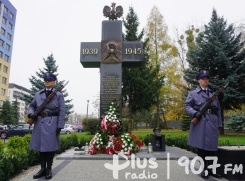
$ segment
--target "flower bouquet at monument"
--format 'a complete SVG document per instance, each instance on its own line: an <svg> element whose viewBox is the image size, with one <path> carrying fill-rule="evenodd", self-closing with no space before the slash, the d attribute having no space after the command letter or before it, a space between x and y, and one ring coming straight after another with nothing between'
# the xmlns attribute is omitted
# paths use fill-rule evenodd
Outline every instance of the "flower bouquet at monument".
<svg viewBox="0 0 245 181"><path fill-rule="evenodd" d="M129 154L135 153L139 151L141 146L143 146L143 141L137 138L136 135L131 135L128 133L124 133L122 127L123 127L122 123L120 119L120 114L118 112L118 107L113 101L109 106L108 110L105 115L101 122L101 128L100 132L95 134L95 135L90 142L89 149L89 154L97 154L101 153L110 154L115 154L122 153L126 155L131 155Z"/></svg>
<svg viewBox="0 0 245 181"><path fill-rule="evenodd" d="M135 150L133 151L138 152L140 149L144 144L142 140L138 138L137 137L134 133L132 136L132 137L134 141L135 146Z"/></svg>
<svg viewBox="0 0 245 181"><path fill-rule="evenodd" d="M115 135L119 134L121 129L121 125L120 114L118 112L118 105L117 105L113 102L109 105L109 109L106 113L106 114L102 120L101 125L101 129L105 131L108 135Z"/></svg>
<svg viewBox="0 0 245 181"><path fill-rule="evenodd" d="M135 146L133 138L127 133L126 133L122 135L121 134L120 138L122 142L122 147L121 152L122 152L126 155L130 155L132 153Z"/></svg>
<svg viewBox="0 0 245 181"><path fill-rule="evenodd" d="M103 133L96 133L94 137L91 140L89 144L89 154L93 155L91 154L105 153L106 148L105 144L106 145L108 141L107 135L106 135Z"/></svg>

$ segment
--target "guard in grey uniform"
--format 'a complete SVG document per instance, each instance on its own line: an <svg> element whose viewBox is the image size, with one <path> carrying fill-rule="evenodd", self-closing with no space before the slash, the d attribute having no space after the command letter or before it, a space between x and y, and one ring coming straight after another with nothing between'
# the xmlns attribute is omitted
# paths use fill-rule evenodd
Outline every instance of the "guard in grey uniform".
<svg viewBox="0 0 245 181"><path fill-rule="evenodd" d="M202 106L214 92L208 88L209 80L209 73L204 70L197 73L196 79L200 85L195 89L190 91L188 95L184 105L185 109L190 116L194 118L195 117L199 119L199 122L195 125L191 123L190 128L188 140L188 145L192 146L197 148L198 152L198 156L202 158L204 162L204 170L201 174L201 178L202 177L206 179L211 175L217 178L221 178L221 176L213 173L209 170L207 168L210 163L204 159L207 156L216 156L218 148L218 140L219 128L222 127L220 108L219 102L217 97L214 99L209 108L203 115L200 115L199 110ZM205 170L208 170L207 174L205 174Z"/></svg>
<svg viewBox="0 0 245 181"><path fill-rule="evenodd" d="M64 98L62 93L58 91L54 97L45 108L45 110L38 115L34 114L34 113L38 106L40 106L46 98L51 93L55 90L54 85L55 87L56 76L50 73L43 76L44 80L44 84L45 88L36 93L34 98L30 104L28 110L28 118L35 120L34 126L30 143L30 147L35 150L39 151L40 155L40 159L41 169L37 174L33 175L34 180L45 176L45 179L52 179L52 166L53 160L55 153L55 151L59 149L60 145L59 136L61 129L64 128L65 120L65 109Z"/></svg>

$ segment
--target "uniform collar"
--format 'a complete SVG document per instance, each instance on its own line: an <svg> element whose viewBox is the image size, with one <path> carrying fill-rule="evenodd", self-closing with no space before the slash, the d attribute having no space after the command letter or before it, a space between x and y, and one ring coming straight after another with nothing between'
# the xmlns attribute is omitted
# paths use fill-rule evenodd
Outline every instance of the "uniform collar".
<svg viewBox="0 0 245 181"><path fill-rule="evenodd" d="M54 89L52 88L48 89L46 88L44 89L47 91L52 91Z"/></svg>
<svg viewBox="0 0 245 181"><path fill-rule="evenodd" d="M40 93L40 94L45 93L45 88L41 90Z"/></svg>
<svg viewBox="0 0 245 181"><path fill-rule="evenodd" d="M199 85L196 89L198 93L202 91L202 89Z"/></svg>
<svg viewBox="0 0 245 181"><path fill-rule="evenodd" d="M196 88L198 94L199 93L203 91L203 89L199 86ZM208 88L206 89L209 90L209 93L213 93L213 91Z"/></svg>
<svg viewBox="0 0 245 181"><path fill-rule="evenodd" d="M40 92L40 94L45 93L46 89L47 88L43 88ZM53 88L49 89L49 90L53 91L55 89Z"/></svg>

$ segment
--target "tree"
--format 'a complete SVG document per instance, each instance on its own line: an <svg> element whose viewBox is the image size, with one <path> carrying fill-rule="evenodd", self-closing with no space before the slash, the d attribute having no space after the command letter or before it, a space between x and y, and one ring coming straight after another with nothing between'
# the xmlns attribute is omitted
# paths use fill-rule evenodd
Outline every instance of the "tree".
<svg viewBox="0 0 245 181"><path fill-rule="evenodd" d="M182 114L181 119L181 127L182 131L186 131L189 130L190 126L190 122L191 118L186 112Z"/></svg>
<svg viewBox="0 0 245 181"><path fill-rule="evenodd" d="M198 47L188 52L188 57L189 68L185 72L185 77L186 81L196 87L197 83L194 79L199 70L208 70L210 74L210 86L212 90L217 90L226 83L229 82L229 85L224 94L222 94L219 97L221 108L223 126L224 128L224 110L240 109L245 100L245 91L244 93L245 85L245 60L244 62L245 56L244 41L241 40L241 33L236 36L235 30L233 25L228 25L224 18L218 16L216 10L213 10L211 19L209 23L204 26L204 31L199 34L196 40ZM224 130L219 133L223 134Z"/></svg>
<svg viewBox="0 0 245 181"><path fill-rule="evenodd" d="M140 67L123 67L122 74L122 83L123 81L122 95L124 99L124 104L128 103L128 107L130 108L129 113L130 111L130 116L140 110L143 109L149 110L154 102L155 94L155 83L153 80L154 75L154 71L149 64L147 50L146 46L147 42L144 42L145 53L143 63L138 66ZM128 15L126 16L126 20L123 20L123 24L126 28L125 32L126 32L123 36L123 41L140 41L143 36L143 29L138 35L138 28L139 24L137 15L135 14L134 9L130 6Z"/></svg>
<svg viewBox="0 0 245 181"><path fill-rule="evenodd" d="M194 27L194 25L189 26L191 27L186 28L188 29L184 32L184 34L179 35L179 33L177 29L176 28L177 43L178 47L178 51L179 63L181 67L181 70L184 71L188 66L188 62L186 61L188 50L192 50L196 48L197 48L196 39L197 36L200 31L199 29Z"/></svg>
<svg viewBox="0 0 245 181"><path fill-rule="evenodd" d="M178 31L176 29L177 40L179 64L182 66L180 66L181 72L181 77L178 79L180 80L179 83L179 91L182 92L182 103L177 105L184 107L183 106L184 100L185 100L188 94L188 92L192 86L192 85L184 80L184 73L183 75L184 70L188 67L188 63L186 60L188 56L188 52L197 48L198 46L196 42L196 39L200 31L199 29L194 27L194 25L193 25L189 27L188 27L184 34L179 35ZM190 118L184 110L183 111L181 115L180 114L181 124L182 130L189 130L190 120ZM172 108L169 110L173 110Z"/></svg>
<svg viewBox="0 0 245 181"><path fill-rule="evenodd" d="M138 127L138 123L145 123L145 128L149 128L147 127L150 126L152 127L152 116L150 112L151 111L149 111L145 109L140 109L142 110L136 111L136 113L132 115L133 119L133 125L136 130Z"/></svg>
<svg viewBox="0 0 245 181"><path fill-rule="evenodd" d="M7 100L5 101L4 101L0 111L0 122L4 124L14 124L15 122L14 111L13 107L10 102L11 101Z"/></svg>
<svg viewBox="0 0 245 181"><path fill-rule="evenodd" d="M178 56L178 51L175 45L172 43L170 38L167 33L168 32L168 28L165 22L163 17L156 6L154 6L151 11L148 20L146 30L146 37L149 41L149 50L150 62L158 71L156 74L155 81L159 82L158 83L156 98L156 115L155 117L157 121L157 126L159 126L160 118L160 112L162 112L162 117L164 121L168 116L167 112L170 110L170 106L176 108L176 105L180 105L183 104L181 98L181 92L178 86L179 86L181 74L180 68L177 61L176 57ZM179 107L182 108L178 111L182 112L183 110L182 106Z"/></svg>
<svg viewBox="0 0 245 181"><path fill-rule="evenodd" d="M20 116L19 112L19 108L17 98L16 99L16 100L12 102L13 112L13 116L14 120L13 118L13 124L17 124L19 121Z"/></svg>
<svg viewBox="0 0 245 181"><path fill-rule="evenodd" d="M238 34L241 33L241 38L244 42L245 40L245 21L241 22L236 26L236 32L238 32Z"/></svg>
<svg viewBox="0 0 245 181"><path fill-rule="evenodd" d="M240 147L239 134L239 132L241 132L245 126L245 114L243 113L241 114L233 114L225 123L225 124L227 127L228 128L236 131L237 135L237 142L238 148Z"/></svg>
<svg viewBox="0 0 245 181"><path fill-rule="evenodd" d="M40 69L40 67L38 72L36 72L36 76L33 76L32 74L31 78L29 78L30 83L32 84L31 91L31 95L22 95L24 96L24 100L29 104L32 101L35 94L35 93L44 88L43 81L43 75L47 73L51 73L55 75L57 78L56 84L56 88L59 87L64 84L65 81L63 79L62 81L58 79L58 75L57 70L58 72L58 66L56 65L56 61L53 56L53 54L50 55L46 58L48 59L43 59L45 66L43 69ZM67 120L69 115L73 113L73 109L72 111L73 105L71 104L72 100L73 99L67 99L68 95L68 94L65 88L62 91L63 95L65 99L66 117L66 122Z"/></svg>

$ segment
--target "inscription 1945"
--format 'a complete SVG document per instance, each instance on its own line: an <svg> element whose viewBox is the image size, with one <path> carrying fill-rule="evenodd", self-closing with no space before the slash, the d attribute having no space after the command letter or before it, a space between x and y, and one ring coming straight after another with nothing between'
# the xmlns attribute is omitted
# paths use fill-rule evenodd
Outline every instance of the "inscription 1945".
<svg viewBox="0 0 245 181"><path fill-rule="evenodd" d="M129 55L133 54L137 55L138 54L142 54L142 48L125 48L124 53L125 54ZM97 55L99 51L97 48L83 48L81 53L84 55Z"/></svg>

